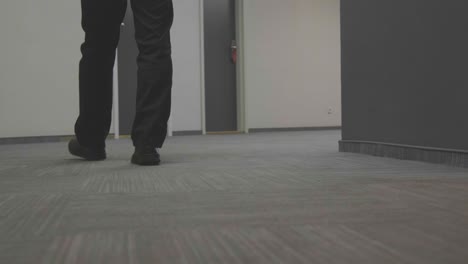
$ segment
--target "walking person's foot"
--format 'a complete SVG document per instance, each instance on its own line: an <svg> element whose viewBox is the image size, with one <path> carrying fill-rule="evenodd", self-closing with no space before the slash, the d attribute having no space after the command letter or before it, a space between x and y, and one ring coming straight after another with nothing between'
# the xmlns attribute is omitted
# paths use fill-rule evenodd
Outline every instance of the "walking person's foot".
<svg viewBox="0 0 468 264"><path fill-rule="evenodd" d="M156 166L160 164L160 156L156 148L146 147L142 147L144 148L135 148L135 151L132 157L131 162L134 164L144 166Z"/></svg>
<svg viewBox="0 0 468 264"><path fill-rule="evenodd" d="M88 161L98 161L106 159L106 153L104 148L89 148L81 145L76 138L69 141L68 147L70 154L84 159Z"/></svg>

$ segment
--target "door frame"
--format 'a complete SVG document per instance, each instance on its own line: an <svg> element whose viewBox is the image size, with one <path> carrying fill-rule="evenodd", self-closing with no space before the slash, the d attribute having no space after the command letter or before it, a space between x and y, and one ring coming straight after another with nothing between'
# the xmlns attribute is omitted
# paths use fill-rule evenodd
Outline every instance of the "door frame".
<svg viewBox="0 0 468 264"><path fill-rule="evenodd" d="M243 133L248 133L246 113L246 102L245 89L244 68L245 67L244 60L244 27L243 0L235 0L235 8L237 52L236 75L237 105L237 131ZM205 45L204 40L205 36L204 27L204 0L199 0L200 20L200 57L201 103L202 131L203 135L207 135L206 122L206 101L205 97L206 93L205 88Z"/></svg>

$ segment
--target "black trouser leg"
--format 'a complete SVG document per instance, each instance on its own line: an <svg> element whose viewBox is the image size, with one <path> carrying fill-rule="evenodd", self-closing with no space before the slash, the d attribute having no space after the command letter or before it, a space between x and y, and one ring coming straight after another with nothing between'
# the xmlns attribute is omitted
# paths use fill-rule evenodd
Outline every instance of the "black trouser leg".
<svg viewBox="0 0 468 264"><path fill-rule="evenodd" d="M82 56L79 68L79 87L80 113L77 121L75 125L75 132L78 140L82 146L101 148L105 146L105 140L109 132L111 122L112 108L112 91L113 71L116 49L119 39L121 23L125 14L127 4L127 0L81 0L82 10L82 26L85 33L85 40L81 48Z"/></svg>
<svg viewBox="0 0 468 264"><path fill-rule="evenodd" d="M167 123L170 115L171 101L172 76L173 72L172 66L171 51L170 30L173 20L173 9L172 0L131 0L135 21L136 39L139 50L139 54L137 59L138 71L136 114L133 126L132 135L132 139L135 147L162 147L167 134Z"/></svg>

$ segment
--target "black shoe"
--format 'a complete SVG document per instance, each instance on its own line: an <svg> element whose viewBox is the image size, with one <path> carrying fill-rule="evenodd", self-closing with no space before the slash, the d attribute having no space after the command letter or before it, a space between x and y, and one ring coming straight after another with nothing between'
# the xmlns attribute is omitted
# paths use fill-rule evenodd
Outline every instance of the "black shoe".
<svg viewBox="0 0 468 264"><path fill-rule="evenodd" d="M88 148L81 145L80 144L77 139L71 139L68 145L69 152L73 155L84 159L90 161L98 161L106 159L106 153L104 148Z"/></svg>
<svg viewBox="0 0 468 264"><path fill-rule="evenodd" d="M155 166L160 164L160 156L156 148L135 148L135 151L132 157L131 162L134 164L144 166Z"/></svg>

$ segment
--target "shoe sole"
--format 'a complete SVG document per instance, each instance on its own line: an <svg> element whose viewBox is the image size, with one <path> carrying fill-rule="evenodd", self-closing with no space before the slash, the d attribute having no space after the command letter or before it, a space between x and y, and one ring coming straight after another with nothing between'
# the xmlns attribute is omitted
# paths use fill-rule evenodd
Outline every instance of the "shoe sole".
<svg viewBox="0 0 468 264"><path fill-rule="evenodd" d="M75 151L75 150L71 148L71 144L69 144L68 147L69 153L73 155L74 156L82 158L86 160L87 161L101 161L106 159L107 158L106 154L100 154L90 153L86 151L80 152L82 151Z"/></svg>
<svg viewBox="0 0 468 264"><path fill-rule="evenodd" d="M156 166L160 165L160 160L155 159L153 155L148 155L147 158L141 158L140 156L140 158L135 155L133 155L131 161L132 164L143 166Z"/></svg>

